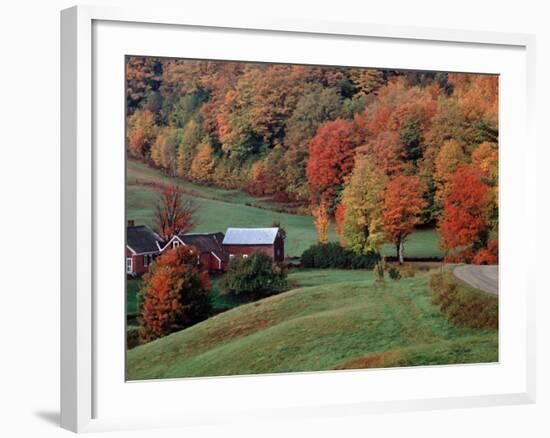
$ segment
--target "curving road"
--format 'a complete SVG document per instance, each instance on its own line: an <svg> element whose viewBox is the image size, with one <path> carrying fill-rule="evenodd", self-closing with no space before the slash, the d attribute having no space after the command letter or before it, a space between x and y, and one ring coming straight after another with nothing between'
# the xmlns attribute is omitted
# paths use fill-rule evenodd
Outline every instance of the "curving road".
<svg viewBox="0 0 550 438"><path fill-rule="evenodd" d="M453 272L456 277L473 287L492 294L498 294L498 265L483 266L479 265L462 265L456 267Z"/></svg>

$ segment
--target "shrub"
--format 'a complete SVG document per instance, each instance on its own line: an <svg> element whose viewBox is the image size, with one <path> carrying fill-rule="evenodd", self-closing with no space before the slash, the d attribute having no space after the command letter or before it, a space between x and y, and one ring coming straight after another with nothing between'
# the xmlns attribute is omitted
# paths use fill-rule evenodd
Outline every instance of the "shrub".
<svg viewBox="0 0 550 438"><path fill-rule="evenodd" d="M474 291L458 285L451 273L437 273L432 275L430 282L432 293L432 303L439 306L441 311L453 325L460 327L488 329L498 329L498 297Z"/></svg>
<svg viewBox="0 0 550 438"><path fill-rule="evenodd" d="M399 270L396 267L392 266L388 269L388 273L389 277L393 280L398 280L401 278L401 274Z"/></svg>
<svg viewBox="0 0 550 438"><path fill-rule="evenodd" d="M342 268L346 266L348 262L346 252L338 243L332 242L313 245L302 254L302 263L304 267L319 268Z"/></svg>
<svg viewBox="0 0 550 438"><path fill-rule="evenodd" d="M308 268L317 268L324 269L329 268L352 269L373 269L375 265L380 258L379 254L375 252L370 252L367 254L357 254L352 251L342 247L339 243L333 242L321 243L313 245L302 253L301 260L302 266Z"/></svg>
<svg viewBox="0 0 550 438"><path fill-rule="evenodd" d="M136 327L129 326L127 329L127 349L131 349L134 348L140 344L140 340L139 329L140 328Z"/></svg>
<svg viewBox="0 0 550 438"><path fill-rule="evenodd" d="M142 342L148 342L192 325L205 319L209 316L211 311L210 298L210 285L207 272L201 268L197 251L192 247L181 246L169 251L157 258L143 277L143 283L140 293L140 302L141 314L138 320L142 326L140 330L140 337Z"/></svg>
<svg viewBox="0 0 550 438"><path fill-rule="evenodd" d="M286 270L283 266L274 264L272 258L262 252L255 252L247 258L235 258L231 260L226 273L219 284L221 294L229 294L246 298L257 298L285 290L287 287Z"/></svg>

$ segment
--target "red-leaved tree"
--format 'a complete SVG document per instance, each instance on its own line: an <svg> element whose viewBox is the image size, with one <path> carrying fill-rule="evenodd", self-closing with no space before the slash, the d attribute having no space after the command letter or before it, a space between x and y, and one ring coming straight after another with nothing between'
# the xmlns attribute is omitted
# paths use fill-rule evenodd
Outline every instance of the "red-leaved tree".
<svg viewBox="0 0 550 438"><path fill-rule="evenodd" d="M464 164L459 166L450 179L450 189L444 200L443 206L444 210L439 226L442 238L442 247L447 251L459 251L452 257L453 261L465 261L470 262L475 251L475 247L484 246L482 241L487 232L488 227L485 215L486 209L488 188L482 181L479 175L472 170L468 165Z"/></svg>
<svg viewBox="0 0 550 438"><path fill-rule="evenodd" d="M315 136L309 144L309 158L306 171L310 190L311 201L313 205L320 205L324 203L328 210L332 212L337 194L337 188L343 184L344 180L352 171L354 164L354 150L358 142L358 134L354 122L341 119L336 119L320 126Z"/></svg>
<svg viewBox="0 0 550 438"><path fill-rule="evenodd" d="M207 271L203 270L199 262L199 254L195 248L187 246L179 246L158 257L143 277L144 281L140 291L141 313L139 320L142 326L140 330L140 338L143 343L162 337L206 319L210 313L210 286Z"/></svg>
<svg viewBox="0 0 550 438"><path fill-rule="evenodd" d="M403 176L401 175L394 178L387 184L384 201L384 207L382 216L385 234L387 239L395 245L396 253L400 263L403 263L404 255L404 243L407 237L414 231L415 227L421 220L421 214L427 203L423 196L427 189L427 187L418 176Z"/></svg>
<svg viewBox="0 0 550 438"><path fill-rule="evenodd" d="M156 230L163 239L168 239L175 235L184 233L190 230L194 224L193 217L196 211L196 207L190 198L184 198L182 191L175 186L167 186L162 192L158 203L157 203L154 215L154 222Z"/></svg>

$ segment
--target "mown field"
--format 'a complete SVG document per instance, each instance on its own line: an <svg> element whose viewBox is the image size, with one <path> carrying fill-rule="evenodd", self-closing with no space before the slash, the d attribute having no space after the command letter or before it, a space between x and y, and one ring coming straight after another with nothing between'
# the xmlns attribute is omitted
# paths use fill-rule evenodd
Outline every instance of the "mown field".
<svg viewBox="0 0 550 438"><path fill-rule="evenodd" d="M278 206L268 199L253 197L240 190L228 190L194 184L177 178L168 177L159 171L148 167L139 161L127 160L127 187L126 198L127 218L135 220L136 224L144 224L152 226L153 211L158 197L157 186L176 183L189 197L193 198L198 208L195 228L191 231L206 232L224 231L229 227L269 227L273 220L279 220L287 233L285 248L286 256L297 257L306 249L318 240L312 217L278 212ZM405 246L405 256L425 258L442 257L442 253L438 247L439 234L434 230L419 230L408 239ZM393 246L386 245L383 250L385 255L396 255ZM329 235L331 240L339 240L332 226Z"/></svg>
<svg viewBox="0 0 550 438"><path fill-rule="evenodd" d="M498 360L498 330L464 329L452 326L436 306L431 304L429 283L430 273L419 273L416 277L397 281L387 280L382 284L375 282L371 271L309 270L292 270L289 279L294 288L287 292L229 310L194 326L161 339L128 351L127 360L127 375L130 380L265 373L293 372L334 369L493 362ZM471 293L484 293L472 289Z"/></svg>

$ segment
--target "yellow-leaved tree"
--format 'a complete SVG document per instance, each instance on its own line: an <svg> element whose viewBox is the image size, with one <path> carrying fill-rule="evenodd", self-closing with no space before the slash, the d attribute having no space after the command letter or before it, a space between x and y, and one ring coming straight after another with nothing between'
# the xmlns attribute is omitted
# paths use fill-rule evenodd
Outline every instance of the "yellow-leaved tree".
<svg viewBox="0 0 550 438"><path fill-rule="evenodd" d="M196 180L201 182L205 182L210 180L212 176L212 172L214 168L214 162L213 151L212 147L209 142L206 141L199 144L197 152L192 162L190 172L191 177Z"/></svg>
<svg viewBox="0 0 550 438"><path fill-rule="evenodd" d="M379 251L385 239L383 227L382 212L387 177L373 162L369 157L365 155L356 159L356 164L351 176L346 183L342 196L342 203L344 207L344 221L343 232L346 246L358 254L365 254L371 251Z"/></svg>

